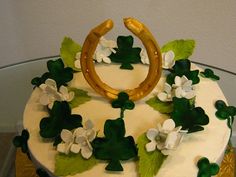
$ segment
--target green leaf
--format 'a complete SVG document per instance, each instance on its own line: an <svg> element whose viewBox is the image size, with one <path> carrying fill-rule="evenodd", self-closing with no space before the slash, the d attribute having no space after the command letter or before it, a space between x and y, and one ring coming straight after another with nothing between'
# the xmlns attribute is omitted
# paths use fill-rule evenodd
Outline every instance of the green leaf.
<svg viewBox="0 0 236 177"><path fill-rule="evenodd" d="M173 103L171 102L163 102L160 100L155 96L156 97L153 97L146 101L146 103L150 106L155 110L161 113L171 113L173 110Z"/></svg>
<svg viewBox="0 0 236 177"><path fill-rule="evenodd" d="M54 172L56 176L63 176L74 175L78 173L81 173L90 169L95 166L98 162L99 161L95 159L94 156L92 156L88 159L84 159L81 155L82 154L75 154L71 153L68 155L67 155L59 153L56 155L55 170Z"/></svg>
<svg viewBox="0 0 236 177"><path fill-rule="evenodd" d="M147 152L145 148L145 146L148 142L149 144L149 140L147 139L145 134L142 134L138 139L137 141L138 153L139 160L138 169L140 176L141 177L152 177L156 175L161 167L162 163L163 163L167 156L163 155L159 150L156 150L152 152Z"/></svg>
<svg viewBox="0 0 236 177"><path fill-rule="evenodd" d="M125 126L124 121L121 117L117 119L113 120L108 120L105 122L104 129L104 133L105 137L99 138L101 137L97 137L92 143L92 145L94 149L94 156L98 159L103 160L107 160L108 164L105 169L111 171L123 171L123 169L121 165L120 160L128 160L137 156L137 151L133 137L129 136L124 138L125 134Z"/></svg>
<svg viewBox="0 0 236 177"><path fill-rule="evenodd" d="M176 61L181 59L185 59L189 58L192 54L195 47L195 41L193 40L177 40L169 42L162 47L161 50L162 54L163 52L167 52L171 50L175 53L175 58L174 58Z"/></svg>
<svg viewBox="0 0 236 177"><path fill-rule="evenodd" d="M63 60L64 64L69 67L76 71L80 71L80 69L76 68L74 64L75 60L76 54L81 51L81 46L75 42L70 38L69 37L65 37L61 45L60 51L60 55Z"/></svg>
<svg viewBox="0 0 236 177"><path fill-rule="evenodd" d="M121 63L121 69L125 69L132 70L133 68L133 66L131 64L141 63L141 58L140 56L141 48L133 48L133 37L131 36L119 36L117 39L117 44L118 48L114 48L114 49L116 52L117 53L113 53L108 57L110 58L112 62Z"/></svg>
<svg viewBox="0 0 236 177"><path fill-rule="evenodd" d="M70 102L69 103L70 107L73 108L78 107L78 106L87 102L91 100L91 98L88 94L88 92L80 89L72 88L68 88L69 91L73 91L75 94L74 99Z"/></svg>

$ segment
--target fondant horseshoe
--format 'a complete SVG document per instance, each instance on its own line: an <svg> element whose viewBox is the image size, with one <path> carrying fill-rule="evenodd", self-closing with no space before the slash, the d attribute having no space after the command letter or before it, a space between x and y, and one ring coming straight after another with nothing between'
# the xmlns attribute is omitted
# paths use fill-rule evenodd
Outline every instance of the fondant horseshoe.
<svg viewBox="0 0 236 177"><path fill-rule="evenodd" d="M145 47L150 61L149 70L147 76L143 82L141 82L137 88L129 89L125 90L131 100L135 101L142 98L151 92L156 85L160 78L161 74L161 65L162 59L160 50L154 38L145 25L141 23L137 20L133 18L125 18L124 23L127 29L128 29L140 39ZM104 22L98 26L91 30L91 31L86 38L82 49L80 63L81 61L81 69L83 74L85 78L89 84L96 92L109 99L116 99L120 91L109 86L105 83L101 81L95 70L93 60L93 55L95 51L99 41L100 37L104 35L113 28L113 21L109 19Z"/></svg>

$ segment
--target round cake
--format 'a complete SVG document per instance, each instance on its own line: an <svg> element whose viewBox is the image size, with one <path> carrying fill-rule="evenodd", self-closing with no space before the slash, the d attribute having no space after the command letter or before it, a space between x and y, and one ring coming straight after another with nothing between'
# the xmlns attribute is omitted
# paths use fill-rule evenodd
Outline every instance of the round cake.
<svg viewBox="0 0 236 177"><path fill-rule="evenodd" d="M80 71L76 58L80 55L81 48L69 38L64 39L61 50L61 59L47 62L49 72L32 80L33 84L37 86L34 90L25 107L23 123L29 134L28 147L32 160L37 167L42 168L51 176L61 176L86 177L90 176L131 177L195 177L201 175L201 166L198 162L203 157L209 159L210 163L220 164L230 137L230 130L226 121L219 119L216 115L215 103L219 100L226 102L224 95L216 82L208 77L205 71L190 63L187 58L191 55L194 45L192 40L177 40L164 45L161 49L163 61L163 70L160 79L149 94L140 100L134 101L130 99L127 90L139 87L142 82L149 75L148 55L143 55L143 49L129 47L132 43L133 38L129 36L117 38L117 45L103 39L99 44L93 57L96 73L103 82L119 91L118 95L112 99L108 99L93 89ZM126 46L132 54L130 62L118 62L117 56L123 54L129 59L129 54L122 52ZM138 63L133 59L134 53L138 53ZM70 77L68 73L72 73L72 79Z"/></svg>

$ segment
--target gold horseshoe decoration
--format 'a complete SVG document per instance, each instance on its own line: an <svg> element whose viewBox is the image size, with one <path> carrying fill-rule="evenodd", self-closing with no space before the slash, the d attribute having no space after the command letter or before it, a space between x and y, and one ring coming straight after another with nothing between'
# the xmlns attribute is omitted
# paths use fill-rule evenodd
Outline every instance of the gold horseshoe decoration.
<svg viewBox="0 0 236 177"><path fill-rule="evenodd" d="M154 38L145 25L141 23L137 20L133 18L125 18L124 23L127 29L128 29L140 39L145 47L150 61L149 70L147 76L143 82L141 82L137 88L125 90L131 100L135 101L140 99L144 97L150 93L156 85L160 78L161 74L162 59L160 50ZM93 55L95 51L99 41L100 37L104 35L113 28L113 21L109 19L104 22L93 29L91 31L86 38L82 49L80 63L81 61L81 69L83 74L85 78L89 84L96 92L109 99L116 99L120 91L113 88L101 81L95 70L93 60Z"/></svg>

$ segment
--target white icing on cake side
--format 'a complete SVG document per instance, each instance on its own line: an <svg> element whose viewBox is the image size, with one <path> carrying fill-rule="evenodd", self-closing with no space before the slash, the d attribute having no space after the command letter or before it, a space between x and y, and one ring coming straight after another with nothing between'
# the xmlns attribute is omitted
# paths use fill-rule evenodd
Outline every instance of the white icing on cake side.
<svg viewBox="0 0 236 177"><path fill-rule="evenodd" d="M196 87L196 107L199 106L203 108L210 119L210 123L206 126L204 126L205 130L187 135L183 141L173 154L166 159L163 164L156 177L196 177L198 170L196 164L199 157L206 156L212 162L220 163L230 136L230 131L225 121L220 120L215 117L215 109L214 105L215 101L220 99L226 101L224 96L217 83L209 79L201 78L200 83ZM54 170L54 158L57 152L51 142L47 142L40 137L39 132L39 123L42 118L47 116L46 110L38 101L40 91L37 87L33 92L26 106L24 114L24 127L30 132L30 138L28 142L30 152L33 156L36 163L44 167L52 173ZM84 79L81 73L76 73L70 85L80 89L87 90L89 95L92 96L92 100L73 109L72 113L80 114L85 119L91 119L95 125L95 130L99 130L99 136L102 136L105 120L118 118L120 113L120 109L113 109L108 101L95 93L89 86ZM126 110L125 115L126 136L132 135L135 139L150 128L155 128L159 122L163 122L168 117L159 113L144 102L149 98L153 96L154 91L149 96L139 101L135 102L135 110ZM140 65L135 66L135 71L126 71L118 69L118 65L107 66L99 65L96 69L102 80L112 87L124 89L136 87L146 76L148 66ZM104 171L107 163L100 163L88 171L72 176L76 177L101 176L106 177L138 177L137 168L137 162L129 161L121 163L125 171L118 173L112 173ZM164 80L163 77L156 88L159 90L163 87Z"/></svg>

